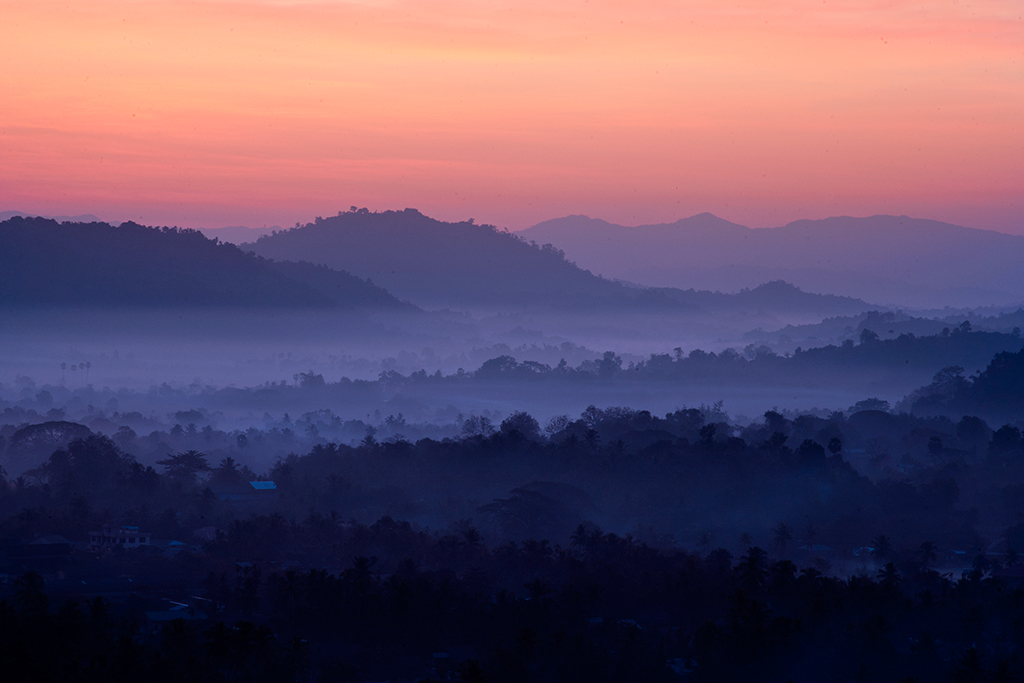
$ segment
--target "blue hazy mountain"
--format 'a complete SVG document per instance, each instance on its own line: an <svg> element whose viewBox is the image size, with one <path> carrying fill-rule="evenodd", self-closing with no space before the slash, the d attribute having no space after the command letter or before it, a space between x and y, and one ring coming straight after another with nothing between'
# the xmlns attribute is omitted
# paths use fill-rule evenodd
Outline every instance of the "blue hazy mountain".
<svg viewBox="0 0 1024 683"><path fill-rule="evenodd" d="M839 297L820 297L777 282L737 295L638 287L600 277L572 262L559 249L526 241L521 236L469 221L452 223L435 220L415 210L371 212L361 208L285 231L277 232L243 246L261 256L284 261L306 260L366 277L404 299L426 306L551 306L657 308L678 311L730 309L771 309L777 304L789 308L809 307L831 315L868 310L865 302Z"/></svg>
<svg viewBox="0 0 1024 683"><path fill-rule="evenodd" d="M1024 301L1024 280L1019 273L1024 259L1024 237L902 216L843 217L796 221L777 228L751 229L705 213L666 224L627 227L584 216L572 216L546 221L517 234L528 240L552 244L580 266L607 277L628 280L650 286L736 291L772 280L784 280L811 291L852 296L876 302L929 307L1015 304Z"/></svg>
<svg viewBox="0 0 1024 683"><path fill-rule="evenodd" d="M441 306L538 305L613 305L660 306L677 310L685 305L648 290L626 287L596 276L567 261L559 251L527 243L511 233L469 221L453 223L434 220L413 209L373 213L366 210L355 210L261 238L254 243L242 246L261 256L278 260L309 261L369 278L398 296L421 305Z"/></svg>

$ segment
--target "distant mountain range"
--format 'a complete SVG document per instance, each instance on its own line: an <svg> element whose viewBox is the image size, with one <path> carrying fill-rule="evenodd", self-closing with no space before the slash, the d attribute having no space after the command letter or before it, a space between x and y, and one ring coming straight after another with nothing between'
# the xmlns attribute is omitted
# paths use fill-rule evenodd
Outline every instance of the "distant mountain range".
<svg viewBox="0 0 1024 683"><path fill-rule="evenodd" d="M581 267L610 278L626 280L649 286L734 291L772 280L786 280L806 290L852 296L881 303L925 307L1003 305L1024 302L1024 237L901 216L837 217L820 220L799 220L779 228L751 229L705 213L667 224L627 227L584 216L572 216L546 221L517 234L527 240L555 246Z"/></svg>
<svg viewBox="0 0 1024 683"><path fill-rule="evenodd" d="M516 235L471 222L449 223L432 219L412 209L374 213L365 210L349 211L308 225L262 237L254 243L242 245L259 255L277 260L304 260L347 271L368 278L392 292L419 305L441 307L481 306L626 307L682 312L747 311L798 312L820 315L855 314L871 308L865 302L845 297L811 295L783 282L775 282L735 294L678 290L669 288L640 288L598 277L567 260L559 250L528 243Z"/></svg>
<svg viewBox="0 0 1024 683"><path fill-rule="evenodd" d="M0 305L8 307L47 305L117 307L134 306L201 307L376 308L413 309L382 289L349 274L304 263L277 263L262 259L229 244L220 244L193 230L147 227L128 222L116 227L101 222L75 223L36 218L14 217L0 223Z"/></svg>
<svg viewBox="0 0 1024 683"><path fill-rule="evenodd" d="M438 221L409 209L374 213L360 209L284 231L276 231L241 247L211 239L196 230L147 227L129 222L116 227L102 222L76 223L18 216L0 223L0 305L223 307L357 308L412 309L417 305L458 310L478 308L495 312L534 309L585 314L604 311L651 312L667 320L679 315L783 316L806 322L828 316L859 314L873 307L855 298L808 293L779 280L733 293L641 287L596 276L567 260L558 249L538 246L492 226Z"/></svg>
<svg viewBox="0 0 1024 683"><path fill-rule="evenodd" d="M686 308L795 310L833 315L858 314L875 305L922 308L1024 305L1024 237L902 216L844 217L797 221L778 228L752 229L705 213L665 224L627 227L580 215L554 219L514 234L471 222L451 223L434 220L415 210L371 212L361 208L291 229L231 227L198 231L276 261L306 261L367 278L401 298L426 306L463 308L476 306L633 307L679 311ZM778 284L770 297L762 284L782 281L795 285L782 306ZM100 223L93 215L54 217L57 222ZM19 211L0 212L0 220L27 217ZM841 296L837 299L814 299L809 292ZM738 293L736 298L722 298L713 292ZM322 281L323 273L308 275Z"/></svg>

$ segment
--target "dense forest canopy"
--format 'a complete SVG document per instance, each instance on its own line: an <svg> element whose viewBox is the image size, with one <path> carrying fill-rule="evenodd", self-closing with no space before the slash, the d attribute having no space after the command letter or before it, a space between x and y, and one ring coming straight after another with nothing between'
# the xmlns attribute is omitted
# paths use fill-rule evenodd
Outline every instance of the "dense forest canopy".
<svg viewBox="0 0 1024 683"><path fill-rule="evenodd" d="M393 430L411 438L457 435L459 414L480 416L499 421L518 409L530 412L543 422L555 415L582 410L587 404L616 405L624 395L638 396L654 413L680 409L682 392L705 397L693 403L761 390L769 400L782 387L816 392L828 402L814 414L850 409L857 401L881 395L895 410L954 419L970 413L992 422L1015 421L1023 405L1011 359L1018 359L1024 342L1018 333L974 332L966 322L950 331L922 338L907 333L886 341L866 327L859 341L779 355L760 345L720 353L678 350L627 363L611 350L573 365L563 361L551 364L503 355L484 360L476 370L450 373L380 371L376 380L334 378L312 370L297 372L291 378L248 387L220 387L193 383L176 387L165 383L140 392L94 386L86 380L91 368L72 366L65 371L68 382L74 371L85 384L38 384L26 376L0 391L0 424L7 423L6 439L22 426L72 420L109 435L123 427L143 434L191 423L228 430L275 424L285 428L293 425L281 415L309 415L323 438L351 444L361 439L369 425L391 434L385 416L403 414L408 427ZM18 455L16 464L4 462L9 472L22 472L27 455ZM897 381L906 387L901 394L879 393ZM32 457L44 458L49 452L34 448ZM751 419L749 415L736 414L741 424ZM835 396L850 396L846 403L838 403Z"/></svg>
<svg viewBox="0 0 1024 683"><path fill-rule="evenodd" d="M258 474L246 465L246 450L267 439L289 439L282 429L228 433L193 426L143 437L122 429L113 437L72 434L68 424L52 424L16 440L70 438L37 468L0 486L0 563L10 580L0 587L1 648L14 670L33 672L26 680L126 675L173 679L226 675L242 680L436 680L450 673L461 681L522 681L561 671L555 680L816 680L847 676L894 682L925 674L932 680L1011 680L1022 667L1018 617L1024 606L1018 550L1024 543L1019 491L1024 487L1024 446L1018 428L966 416L958 421L897 415L868 400L847 414L786 416L772 411L741 429L718 406L680 410L660 418L644 410L594 407L541 424L523 412L497 423L467 418L458 437L410 441L395 433L382 442L371 428L356 447L322 441ZM97 552L88 545L101 529L143 529L155 539L143 547ZM981 384L1015 369L1020 353L997 357ZM150 445L166 454L151 466L141 464L131 452ZM935 384L957 375L948 368ZM58 648L48 657L43 641Z"/></svg>
<svg viewBox="0 0 1024 683"><path fill-rule="evenodd" d="M784 414L774 410L746 423L730 418L721 404L679 409L660 415L644 409L587 407L577 418L564 414L538 420L524 410L502 416L451 414L447 420L418 422L398 414L346 418L326 408L274 419L269 415L245 428L219 428L217 415L205 409L181 409L166 418L116 409L116 401L75 421L56 408L44 417L16 405L3 408L0 448L7 474L22 487L45 485L49 495L83 495L101 484L87 483L96 462L107 462L116 482L165 462L170 452L205 452L218 462L236 463L279 484L281 510L296 515L317 503L326 476L344 476L352 497L341 512L372 517L400 512L425 524L454 523L452 515L475 516L474 509L532 482L561 481L588 493L584 500L576 496L561 522L538 531L517 514L520 534L557 536L580 521L594 520L618 531L647 528L686 535L705 525L762 532L782 511L797 519L817 517L824 537L845 535L844 505L856 505L860 516L876 514L881 521L896 489L869 493L887 481L928 485L953 479L958 491L947 500L950 507L968 500L979 517L940 526L944 545L970 546L1017 522L1002 492L1016 475L1015 455L1021 448L1019 416L1024 412L1024 351L997 353L987 368L969 378L958 365L945 367L900 405L912 412L894 412L886 400L865 399L843 411ZM379 382L477 382L508 374L540 382L538 368L499 357L474 373L456 377L382 378ZM333 390L319 375L305 374L293 386L276 388L291 406L302 393L328 402ZM596 382L622 371L610 353L586 382ZM83 461L66 449L73 443L102 444L97 456ZM331 471L299 476L302 485L292 490L290 477L304 470L304 463L328 463ZM935 507L907 502L904 515L936 515ZM828 486L795 483L792 477L829 478ZM719 509L723 487L734 492L730 510ZM931 528L924 518L913 524L904 519L901 529ZM778 495L795 487L808 492L808 496ZM46 389L34 401L54 401ZM88 462L87 469L75 475L75 463ZM375 383L363 383L362 391L372 395ZM956 406L971 405L978 410L954 412ZM880 508L869 514L872 495ZM491 531L500 535L508 531L499 525ZM841 531L828 531L827 518ZM584 371L565 369L570 378ZM310 452L308 461L293 454ZM884 343L867 339L862 346Z"/></svg>

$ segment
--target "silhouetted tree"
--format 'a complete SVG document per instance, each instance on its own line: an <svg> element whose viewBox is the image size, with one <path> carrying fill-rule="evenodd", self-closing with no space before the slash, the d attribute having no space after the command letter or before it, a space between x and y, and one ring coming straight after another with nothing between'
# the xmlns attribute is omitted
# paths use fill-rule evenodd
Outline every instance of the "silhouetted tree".
<svg viewBox="0 0 1024 683"><path fill-rule="evenodd" d="M774 530L774 534L773 545L780 554L785 555L789 543L792 539L792 534L787 524L781 522Z"/></svg>
<svg viewBox="0 0 1024 683"><path fill-rule="evenodd" d="M522 411L517 411L501 422L500 430L505 433L517 432L526 438L536 440L540 438L540 426L536 419L527 413Z"/></svg>
<svg viewBox="0 0 1024 683"><path fill-rule="evenodd" d="M169 456L165 459L157 461L157 465L162 465L169 476L186 484L194 484L197 473L210 470L205 454L195 450L189 450L173 456ZM232 458L232 468L234 462Z"/></svg>
<svg viewBox="0 0 1024 683"><path fill-rule="evenodd" d="M885 559L891 557L893 550L890 539L885 535L878 535L872 542L872 546L871 555L876 559Z"/></svg>
<svg viewBox="0 0 1024 683"><path fill-rule="evenodd" d="M740 558L736 568L741 586L750 593L759 592L765 585L768 575L767 564L768 566L767 553L759 547L753 546L748 549L746 554Z"/></svg>
<svg viewBox="0 0 1024 683"><path fill-rule="evenodd" d="M890 589L897 589L901 582L901 578L895 565L893 562L889 562L878 572L877 579L883 587Z"/></svg>
<svg viewBox="0 0 1024 683"><path fill-rule="evenodd" d="M917 556L920 562L922 569L928 569L937 560L937 549L932 541L925 541L920 546L917 552Z"/></svg>
<svg viewBox="0 0 1024 683"><path fill-rule="evenodd" d="M221 462L212 472L211 483L218 484L237 484L245 481L243 474L234 458L227 456Z"/></svg>

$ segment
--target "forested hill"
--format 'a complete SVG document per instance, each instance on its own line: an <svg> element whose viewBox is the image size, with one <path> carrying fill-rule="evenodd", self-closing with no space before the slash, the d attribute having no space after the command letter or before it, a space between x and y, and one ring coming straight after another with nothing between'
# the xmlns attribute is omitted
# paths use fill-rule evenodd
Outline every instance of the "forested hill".
<svg viewBox="0 0 1024 683"><path fill-rule="evenodd" d="M362 208L258 239L255 243L242 246L263 257L294 261L309 261L369 278L399 296L417 303L437 306L484 305L650 305L683 310L687 305L654 292L630 288L599 278L566 260L562 253L548 246L538 247L489 225L478 225L470 221L451 223L434 220L413 209L372 213Z"/></svg>
<svg viewBox="0 0 1024 683"><path fill-rule="evenodd" d="M690 312L755 311L840 315L863 312L872 306L852 298L811 294L778 281L736 294L640 288L601 278L567 260L562 252L549 245L541 246L487 225L477 225L470 221L452 224L430 218L413 209L373 213L361 208L265 237L243 247L261 256L283 260L304 260L345 270L370 279L398 295L419 304L438 306L511 305L585 306L589 308L638 307Z"/></svg>
<svg viewBox="0 0 1024 683"><path fill-rule="evenodd" d="M0 223L0 305L8 307L28 306L171 307L294 307L357 308L412 308L379 287L351 275L305 264L280 264L256 257L232 245L211 240L194 230L148 227L128 222L115 227L105 223L59 223L48 219L16 217Z"/></svg>

